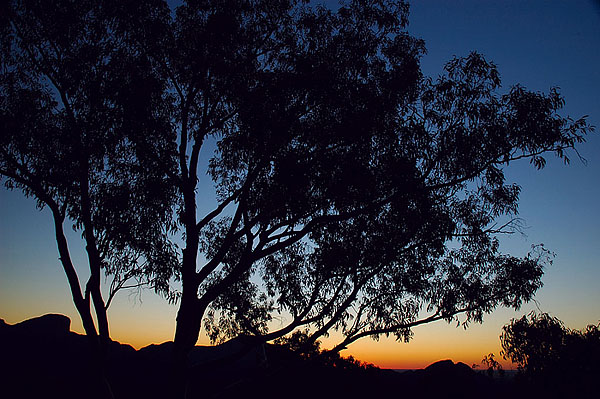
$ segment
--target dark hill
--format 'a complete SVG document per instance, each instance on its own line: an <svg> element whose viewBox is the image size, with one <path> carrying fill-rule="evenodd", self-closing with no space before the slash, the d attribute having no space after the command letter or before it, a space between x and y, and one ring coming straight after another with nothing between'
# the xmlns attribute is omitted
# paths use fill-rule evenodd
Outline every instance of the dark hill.
<svg viewBox="0 0 600 399"><path fill-rule="evenodd" d="M89 397L89 387L98 385L98 373L94 365L89 362L91 346L87 337L70 331L70 321L67 316L56 314L49 314L12 325L0 321L0 397L5 398L76 398ZM136 363L137 353L133 347L112 341L109 346L111 373L118 385L125 385L125 380L132 375L131 366Z"/></svg>
<svg viewBox="0 0 600 399"><path fill-rule="evenodd" d="M446 360L435 363L425 369L401 373L362 365L342 359L334 363L325 361L321 358L305 359L293 352L280 346L268 345L259 348L253 347L232 356L232 348L244 347L241 341L216 348L197 347L190 359L192 379L188 390L190 397L207 398L368 398L372 396L395 398L407 397L430 398L493 398L506 396L508 387L474 371L466 365ZM70 321L66 316L50 314L10 326L0 319L0 359L2 372L0 376L0 398L89 398L89 388L98 385L97 370L88 361L90 349L88 337L69 331ZM109 377L115 398L169 398L172 391L169 386L172 342L148 346L137 351L131 346L112 341L108 350ZM226 362L219 360L217 354L229 352Z"/></svg>

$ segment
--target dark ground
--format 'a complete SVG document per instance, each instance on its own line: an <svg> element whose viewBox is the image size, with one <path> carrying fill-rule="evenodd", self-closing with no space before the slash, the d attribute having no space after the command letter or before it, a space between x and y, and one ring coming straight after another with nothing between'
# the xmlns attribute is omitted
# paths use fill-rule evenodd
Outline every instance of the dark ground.
<svg viewBox="0 0 600 399"><path fill-rule="evenodd" d="M280 346L266 345L265 350L267 364L254 365L237 361L225 364L217 363L194 368L188 392L190 398L369 398L373 396L391 398L491 398L562 397L565 392L551 391L515 378L490 378L486 373L474 371L467 365L446 360L435 363L424 369L400 373L373 367L363 367L351 362L325 363L319 360L307 360ZM87 337L69 331L70 319L61 315L47 315L10 326L0 318L0 398L75 398L94 397L98 386L97 372L89 362L90 346ZM148 346L137 351L133 348L113 341L109 346L108 375L115 398L172 398L170 356L172 343Z"/></svg>

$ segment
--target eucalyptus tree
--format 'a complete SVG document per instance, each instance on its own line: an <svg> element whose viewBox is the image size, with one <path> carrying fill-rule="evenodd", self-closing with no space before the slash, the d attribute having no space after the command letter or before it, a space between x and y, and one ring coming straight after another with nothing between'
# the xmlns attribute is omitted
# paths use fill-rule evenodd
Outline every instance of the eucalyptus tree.
<svg viewBox="0 0 600 399"><path fill-rule="evenodd" d="M550 395L568 395L568 392L591 395L596 389L595 379L600 369L597 359L600 354L600 324L589 324L586 328L579 330L567 328L562 321L546 313L538 313L532 312L519 319L512 319L509 324L504 326L500 337L503 357L517 365L519 372L517 382L521 383L524 390L533 393L546 393Z"/></svg>
<svg viewBox="0 0 600 399"><path fill-rule="evenodd" d="M476 52L450 61L438 78L423 77L419 65L425 44L407 33L408 4L397 1L350 1L335 10L306 2L286 1L215 0L186 2L172 10L165 3L144 14L135 3L122 2L124 19L133 46L150 60L153 70L166 84L172 123L169 143L178 146L176 209L184 239L181 262L174 275L182 281L175 339L176 350L181 356L193 347L203 326L215 342L245 333L265 342L301 329L308 331L308 344L336 329L343 340L331 350L338 351L357 339L391 334L409 340L413 326L441 319L452 320L464 313L463 322L481 321L483 315L501 305L517 308L540 288L544 265L551 259L543 246L522 258L500 253L497 235L515 229L520 186L505 180L504 167L521 158L529 159L535 168L543 168L547 152L568 161L569 153L591 128L584 119L574 120L559 115L564 102L557 90L537 94L517 85L501 95L498 68ZM200 152L212 140L218 145L207 169L203 169ZM216 197L199 183L207 174L212 178ZM202 215L198 210L216 198L216 207Z"/></svg>
<svg viewBox="0 0 600 399"><path fill-rule="evenodd" d="M148 65L125 46L125 42L117 33L109 2L79 1L24 1L9 2L2 20L2 54L0 82L0 115L2 134L0 138L0 173L7 188L21 190L27 196L35 199L39 208L48 208L52 215L60 260L68 281L74 304L81 318L85 332L94 341L109 339L108 307L117 289L148 282L158 290L166 289L170 275L166 266L177 261L174 250L167 238L171 224L169 171L161 159L173 152L166 140L158 140L169 120L163 115L161 82L148 73ZM65 223L70 223L82 236L87 254L88 280L82 282L69 251ZM112 277L107 299L103 297L101 286L102 272Z"/></svg>

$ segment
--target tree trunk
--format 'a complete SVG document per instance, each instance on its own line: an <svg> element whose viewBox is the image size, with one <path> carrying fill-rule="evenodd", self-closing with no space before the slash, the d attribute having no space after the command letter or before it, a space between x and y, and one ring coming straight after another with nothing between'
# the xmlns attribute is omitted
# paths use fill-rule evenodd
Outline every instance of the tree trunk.
<svg viewBox="0 0 600 399"><path fill-rule="evenodd" d="M103 317L106 323L106 331L98 335L91 311L89 300L86 300L82 294L79 279L71 259L66 238L64 234L63 225L64 218L56 207L51 207L54 219L55 235L61 263L68 280L74 304L79 314L90 345L90 371L93 379L97 379L97 394L99 398L114 398L110 385L106 377L105 368L107 352L108 335L106 310L102 307L103 312L102 316L98 315L98 321Z"/></svg>
<svg viewBox="0 0 600 399"><path fill-rule="evenodd" d="M85 289L90 292L98 322L99 334L105 339L110 339L105 303L102 297L100 286L101 265L102 261L98 248L93 226L92 217L92 205L89 192L89 159L82 155L79 180L80 185L81 205L81 215L83 220L84 236L86 244L86 248L91 276Z"/></svg>
<svg viewBox="0 0 600 399"><path fill-rule="evenodd" d="M193 297L190 295L182 295L181 303L177 315L176 329L174 342L175 344L175 348L181 353L187 354L195 345L199 336L201 325L201 321L202 313L199 308L198 298L194 295Z"/></svg>
<svg viewBox="0 0 600 399"><path fill-rule="evenodd" d="M188 382L187 355L194 347L199 337L201 325L201 321L205 308L201 304L197 296L198 292L198 284L196 277L196 259L198 247L196 240L187 233L187 247L183 250L182 269L182 293L180 305L177 315L176 322L176 328L174 340L172 378L175 398L185 398Z"/></svg>
<svg viewBox="0 0 600 399"><path fill-rule="evenodd" d="M174 338L176 361L183 360L186 355L195 345L199 336L201 324L201 320L204 309L200 309L198 294L199 283L196 270L197 264L198 242L199 240L196 219L195 181L186 177L183 189L184 201L183 224L185 225L186 241L186 245L182 252L182 295L180 305L177 316L175 338ZM184 175L186 170L181 170Z"/></svg>
<svg viewBox="0 0 600 399"><path fill-rule="evenodd" d="M67 278L71 292L72 298L75 306L81 318L84 329L86 333L89 337L97 337L98 334L95 325L88 302L83 297L77 274L71 260L67 242L63 229L63 223L64 219L58 210L53 208L52 211L54 220L55 234L60 260Z"/></svg>
<svg viewBox="0 0 600 399"><path fill-rule="evenodd" d="M196 196L195 187L197 183L195 171L197 164L197 158L191 162L189 171L186 164L187 126L187 110L183 115L183 122L181 134L180 155L180 168L183 179L183 184L182 188L184 200L182 219L186 235L186 245L182 252L182 267L181 271L182 291L180 306L177 314L173 353L172 379L174 386L174 398L186 398L188 379L187 356L196 344L200 333L201 321L206 306L202 306L198 298L199 281L196 272L199 241L199 232L196 219Z"/></svg>
<svg viewBox="0 0 600 399"><path fill-rule="evenodd" d="M97 318L98 324L99 335L105 340L110 340L109 326L108 322L107 313L104 300L103 300L100 288L99 266L94 266L99 270L96 270L90 282L90 291L95 313Z"/></svg>

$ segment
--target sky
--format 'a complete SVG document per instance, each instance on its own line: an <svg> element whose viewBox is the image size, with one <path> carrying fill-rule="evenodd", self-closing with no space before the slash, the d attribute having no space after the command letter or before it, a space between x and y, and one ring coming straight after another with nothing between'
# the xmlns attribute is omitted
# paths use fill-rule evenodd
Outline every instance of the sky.
<svg viewBox="0 0 600 399"><path fill-rule="evenodd" d="M598 131L578 148L586 163L574 156L569 167L550 156L545 170L537 171L525 161L507 168L507 180L521 184L520 216L526 224L523 233L502 237L501 250L516 256L524 256L534 244L542 243L557 255L547 270L534 302L525 305L518 311L498 309L485 317L483 324L472 324L466 329L442 322L415 327L413 339L407 344L389 339L358 341L341 353L386 368L420 368L440 359L451 359L471 365L480 362L484 355L493 352L498 357L500 350L499 335L504 324L533 310L547 312L565 322L568 327L577 329L600 322L600 211L598 205L600 194L600 139ZM566 101L564 114L576 118L587 114L589 123L600 127L600 1L582 0L560 1L475 0L439 1L411 1L410 33L425 40L428 52L421 62L425 75L438 76L445 63L454 56L464 56L475 49L497 65L503 81L502 93L518 83L531 90L547 92L551 87L559 87ZM50 212L36 210L34 201L26 198L18 191L9 191L2 187L0 191L0 317L10 324L47 313L62 313L71 317L71 329L82 334L81 323L71 300L67 283L58 259ZM112 338L137 348L173 339L177 308L148 290L134 291L118 293L108 312ZM79 234L68 229L68 237L73 258L84 281L86 260ZM335 343L333 336L323 342L323 347ZM207 344L208 340L202 336L198 344Z"/></svg>

